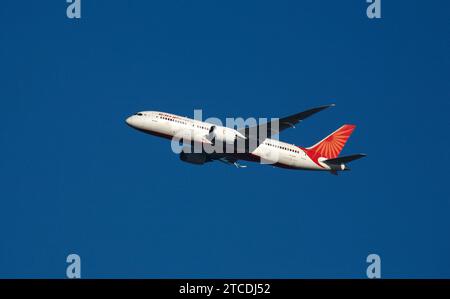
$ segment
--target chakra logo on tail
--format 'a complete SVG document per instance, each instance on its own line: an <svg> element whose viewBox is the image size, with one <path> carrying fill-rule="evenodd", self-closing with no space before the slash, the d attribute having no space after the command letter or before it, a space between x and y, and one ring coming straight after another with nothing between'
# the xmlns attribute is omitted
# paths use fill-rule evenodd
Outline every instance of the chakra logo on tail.
<svg viewBox="0 0 450 299"><path fill-rule="evenodd" d="M330 159L336 158L339 154L343 148L346 142L352 133L356 126L354 125L345 124L337 130L328 136L318 143L313 146L307 149L313 151L317 154L316 155Z"/></svg>

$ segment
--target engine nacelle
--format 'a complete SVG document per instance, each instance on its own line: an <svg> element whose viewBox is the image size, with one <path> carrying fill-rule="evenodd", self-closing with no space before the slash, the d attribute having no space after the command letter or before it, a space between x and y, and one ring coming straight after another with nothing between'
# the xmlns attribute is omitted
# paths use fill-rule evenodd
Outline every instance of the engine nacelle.
<svg viewBox="0 0 450 299"><path fill-rule="evenodd" d="M238 135L236 131L232 129L225 127L220 127L212 126L209 133L210 138L213 139L214 137L214 143L219 143L234 144L237 139Z"/></svg>
<svg viewBox="0 0 450 299"><path fill-rule="evenodd" d="M180 154L180 160L185 162L193 164L200 165L204 164L206 161L206 154L202 153L186 153L182 151Z"/></svg>

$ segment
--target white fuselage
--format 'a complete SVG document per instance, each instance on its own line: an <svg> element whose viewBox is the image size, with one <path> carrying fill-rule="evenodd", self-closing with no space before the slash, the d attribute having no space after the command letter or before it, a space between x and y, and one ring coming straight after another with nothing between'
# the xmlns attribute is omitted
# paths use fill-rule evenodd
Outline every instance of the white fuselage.
<svg viewBox="0 0 450 299"><path fill-rule="evenodd" d="M171 139L175 136L182 136L184 140L203 143L204 144L211 144L211 141L206 137L210 131L212 126L215 126L218 131L226 133L234 134L240 137L245 138L242 134L233 129L167 113L154 111L146 111L137 113L129 117L126 121L128 125L139 130L155 135ZM260 160L265 164L272 164L281 167L314 170L330 170L329 166L321 161L326 158L317 157L313 158L308 155L307 149L291 144L274 139L268 138L247 155Z"/></svg>

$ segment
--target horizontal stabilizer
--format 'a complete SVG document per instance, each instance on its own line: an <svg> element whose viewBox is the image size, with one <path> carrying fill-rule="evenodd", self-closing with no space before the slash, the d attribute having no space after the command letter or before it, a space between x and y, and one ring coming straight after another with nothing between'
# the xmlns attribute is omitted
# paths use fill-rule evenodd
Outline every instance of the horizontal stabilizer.
<svg viewBox="0 0 450 299"><path fill-rule="evenodd" d="M344 156L332 159L330 159L323 161L325 163L331 165L339 165L347 163L364 157L367 155L365 154L353 154L355 155Z"/></svg>

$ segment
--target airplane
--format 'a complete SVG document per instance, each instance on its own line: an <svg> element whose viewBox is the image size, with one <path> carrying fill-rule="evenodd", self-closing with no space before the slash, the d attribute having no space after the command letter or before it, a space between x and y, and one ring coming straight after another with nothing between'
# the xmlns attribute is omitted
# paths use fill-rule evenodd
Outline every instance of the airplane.
<svg viewBox="0 0 450 299"><path fill-rule="evenodd" d="M356 154L338 157L340 153L356 126L349 124L345 124L323 139L310 147L301 147L271 138L288 128L295 128L295 125L314 114L335 105L331 104L314 108L273 121L269 121L260 125L235 129L159 111L144 111L136 113L126 119L126 123L133 128L148 134L173 140L175 136L182 136L183 141L189 142L192 147L196 144L214 146L220 144L233 146L234 151L206 151L194 152L185 146L179 154L180 161L201 165L213 161L218 161L241 168L247 167L238 163L239 160L269 164L277 167L289 169L325 171L335 175L342 171L351 170L346 163L365 157L365 154ZM238 140L240 145L238 151Z"/></svg>

